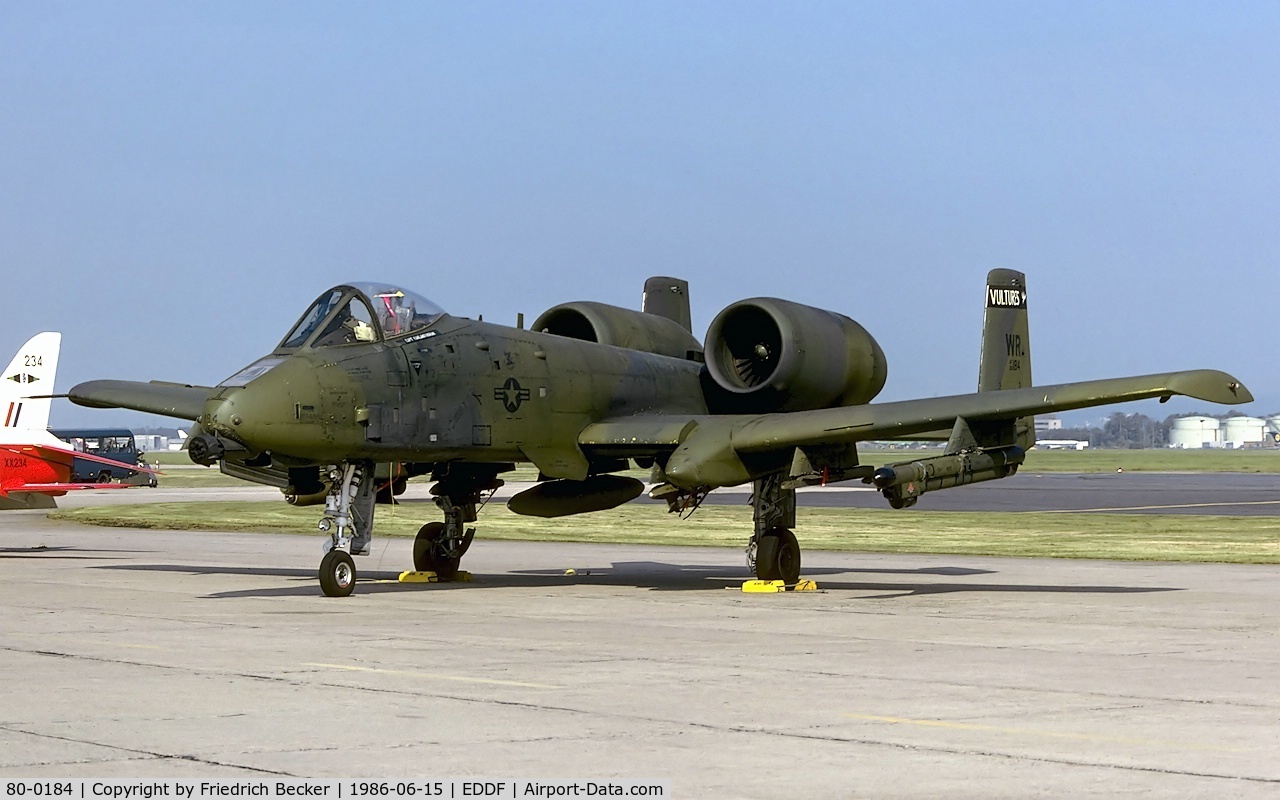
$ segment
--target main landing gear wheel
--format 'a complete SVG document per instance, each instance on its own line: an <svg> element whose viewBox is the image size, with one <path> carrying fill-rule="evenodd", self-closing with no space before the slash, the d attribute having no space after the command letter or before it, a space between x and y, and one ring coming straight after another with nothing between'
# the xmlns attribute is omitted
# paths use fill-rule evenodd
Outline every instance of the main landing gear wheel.
<svg viewBox="0 0 1280 800"><path fill-rule="evenodd" d="M459 569L461 558L469 547L473 537L470 531L464 537L458 547L450 554L450 542L445 535L446 525L441 522L433 522L422 526L415 539L413 549L413 562L416 570L435 572L440 580L447 581L456 577Z"/></svg>
<svg viewBox="0 0 1280 800"><path fill-rule="evenodd" d="M347 552L335 549L326 553L322 560L319 570L319 581L325 595L331 597L345 597L350 595L354 588L356 577L356 571L352 558Z"/></svg>
<svg viewBox="0 0 1280 800"><path fill-rule="evenodd" d="M797 539L791 530L779 527L771 529L760 536L756 556L756 574L758 579L766 581L782 580L787 585L796 584L799 580L801 565L801 554Z"/></svg>

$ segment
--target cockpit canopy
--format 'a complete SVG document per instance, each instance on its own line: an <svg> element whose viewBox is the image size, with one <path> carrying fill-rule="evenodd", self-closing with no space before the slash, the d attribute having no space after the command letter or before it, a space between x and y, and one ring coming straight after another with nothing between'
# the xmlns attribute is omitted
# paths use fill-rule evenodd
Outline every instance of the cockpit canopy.
<svg viewBox="0 0 1280 800"><path fill-rule="evenodd" d="M445 313L437 305L418 294L389 285L370 283L350 283L335 287L322 294L303 315L277 349L291 349L307 346L315 348L356 343L375 342L401 336L426 328Z"/></svg>

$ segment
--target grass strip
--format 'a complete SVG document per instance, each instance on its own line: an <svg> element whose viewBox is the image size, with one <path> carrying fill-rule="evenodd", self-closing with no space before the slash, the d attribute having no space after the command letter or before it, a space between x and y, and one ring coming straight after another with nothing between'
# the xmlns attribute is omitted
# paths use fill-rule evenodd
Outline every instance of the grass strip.
<svg viewBox="0 0 1280 800"><path fill-rule="evenodd" d="M805 550L1163 561L1242 563L1280 563L1280 517L1239 517L1184 515L1009 512L1000 513L901 511L886 509L800 508L797 533ZM744 506L705 506L683 521L656 505L629 504L609 511L547 520L515 515L498 503L483 510L477 528L480 539L743 547L751 529L751 508ZM187 502L77 508L53 512L51 518L104 526L174 530L207 530L318 535L315 527L322 509L261 502ZM378 536L413 536L423 523L436 520L436 510L425 503L392 507L379 506L377 529Z"/></svg>
<svg viewBox="0 0 1280 800"><path fill-rule="evenodd" d="M1248 473L1280 474L1280 449L1269 450L1232 451L1210 450L1198 451L1152 450L1030 451L1020 471L1024 473L1099 473L1120 471L1137 472ZM252 485L242 480L226 476L215 468L198 468L191 464L185 453L165 453L158 484L167 488L217 488ZM862 463L878 465L902 462L939 455L941 451L913 449L905 450L872 449L861 452ZM537 479L537 470L529 465L519 465L516 471L501 475L506 481L531 481ZM648 470L634 470L625 473L646 481L649 477ZM420 476L414 482L430 483L430 476ZM164 471L165 464L179 468Z"/></svg>

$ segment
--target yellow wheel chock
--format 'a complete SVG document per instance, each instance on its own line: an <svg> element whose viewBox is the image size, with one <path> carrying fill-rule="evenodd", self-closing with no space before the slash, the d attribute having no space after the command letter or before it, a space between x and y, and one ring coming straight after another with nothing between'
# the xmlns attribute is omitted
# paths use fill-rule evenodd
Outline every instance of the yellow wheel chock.
<svg viewBox="0 0 1280 800"><path fill-rule="evenodd" d="M781 580L768 581L760 580L751 580L743 583L741 589L745 593L774 593L792 591L818 591L819 587L815 581L801 578L796 584L788 585Z"/></svg>
<svg viewBox="0 0 1280 800"><path fill-rule="evenodd" d="M406 571L399 574L398 581L401 583L433 583L442 582L437 574L433 571ZM471 573L464 571L459 571L451 582L469 582L473 579Z"/></svg>

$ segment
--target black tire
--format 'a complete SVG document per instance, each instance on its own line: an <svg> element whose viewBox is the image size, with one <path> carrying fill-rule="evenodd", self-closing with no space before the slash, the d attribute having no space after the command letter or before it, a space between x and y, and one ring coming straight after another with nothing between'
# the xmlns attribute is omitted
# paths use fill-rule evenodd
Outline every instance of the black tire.
<svg viewBox="0 0 1280 800"><path fill-rule="evenodd" d="M104 484L112 482L112 473L107 470L101 470L97 477L97 482Z"/></svg>
<svg viewBox="0 0 1280 800"><path fill-rule="evenodd" d="M757 579L764 581L771 581L779 579L777 571L776 555L778 540L770 531L758 537L755 564L755 572Z"/></svg>
<svg viewBox="0 0 1280 800"><path fill-rule="evenodd" d="M323 557L319 571L319 580L323 593L330 597L345 597L350 595L354 588L356 580L356 571L352 558L347 552L340 550L331 550Z"/></svg>
<svg viewBox="0 0 1280 800"><path fill-rule="evenodd" d="M422 526L415 539L413 550L414 567L417 571L434 572L441 581L451 580L456 576L460 566L461 552L451 557L444 552L445 538L445 525L441 522L433 522ZM459 550L465 551L465 546Z"/></svg>
<svg viewBox="0 0 1280 800"><path fill-rule="evenodd" d="M794 585L799 581L801 566L801 552L797 539L791 530L784 528L774 528L764 534L758 543L756 561L757 579L770 581L781 580L788 585Z"/></svg>
<svg viewBox="0 0 1280 800"><path fill-rule="evenodd" d="M422 526L415 538L413 549L413 561L415 570L422 572L429 571L435 571L435 563L432 551L435 541L442 535L445 525L440 522L432 522Z"/></svg>
<svg viewBox="0 0 1280 800"><path fill-rule="evenodd" d="M793 585L799 582L801 569L801 551L797 539L792 531L784 528L777 529L778 545L776 559L780 579L787 585Z"/></svg>

